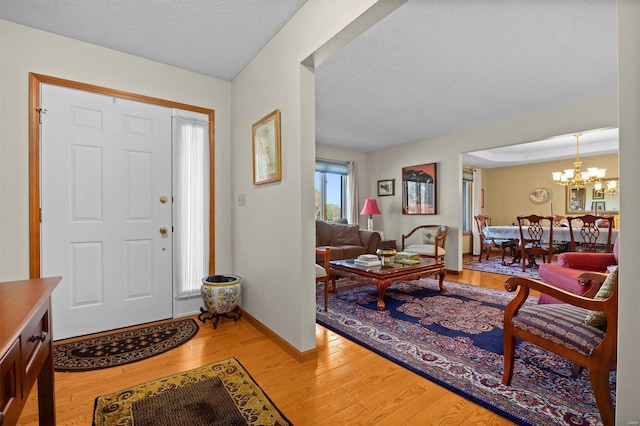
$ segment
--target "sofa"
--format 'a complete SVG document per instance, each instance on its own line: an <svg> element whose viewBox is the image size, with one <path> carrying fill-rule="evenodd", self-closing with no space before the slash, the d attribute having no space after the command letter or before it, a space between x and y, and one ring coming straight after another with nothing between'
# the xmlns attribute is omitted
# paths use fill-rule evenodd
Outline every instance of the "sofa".
<svg viewBox="0 0 640 426"><path fill-rule="evenodd" d="M329 222L320 220L316 220L316 247L330 247L330 252L331 260L354 259L363 253L375 254L378 246L381 240L380 235L377 231L372 231L360 229L358 224L348 224L346 219L342 218L334 222ZM316 255L316 262L322 262L322 255Z"/></svg>
<svg viewBox="0 0 640 426"><path fill-rule="evenodd" d="M578 283L578 277L584 272L591 271L595 272L608 273L608 267L618 264L619 247L618 249L619 235L614 242L613 252L607 253L581 252L567 252L561 253L558 257L557 263L544 263L539 266L539 275L541 280L554 286L578 295L583 295L589 288ZM563 302L546 294L541 294L538 304L561 303Z"/></svg>

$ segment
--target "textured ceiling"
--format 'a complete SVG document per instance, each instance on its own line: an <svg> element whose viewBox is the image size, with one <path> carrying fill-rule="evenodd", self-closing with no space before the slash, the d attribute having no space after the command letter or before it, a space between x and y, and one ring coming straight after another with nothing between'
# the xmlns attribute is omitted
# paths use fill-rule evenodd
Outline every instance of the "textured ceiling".
<svg viewBox="0 0 640 426"><path fill-rule="evenodd" d="M594 98L617 94L617 33L616 0L455 0L410 0L316 68L316 138L320 144L367 152ZM268 1L264 0L82 0L0 0L0 18L230 81L237 75L303 4L305 0ZM466 156L465 161L481 158L491 168L489 159L513 157L524 153L486 152L474 157ZM573 138L567 137L568 151L574 151ZM596 141L594 146L606 146Z"/></svg>
<svg viewBox="0 0 640 426"><path fill-rule="evenodd" d="M617 93L617 21L615 0L564 0L560 1L498 0L483 1L411 0L319 66L316 72L317 92L317 142L325 145L344 146L363 151L372 151L388 146L414 141L554 107Z"/></svg>
<svg viewBox="0 0 640 426"><path fill-rule="evenodd" d="M267 1L263 0L31 0L0 0L0 18L47 31L225 80L231 81L302 6L306 0Z"/></svg>

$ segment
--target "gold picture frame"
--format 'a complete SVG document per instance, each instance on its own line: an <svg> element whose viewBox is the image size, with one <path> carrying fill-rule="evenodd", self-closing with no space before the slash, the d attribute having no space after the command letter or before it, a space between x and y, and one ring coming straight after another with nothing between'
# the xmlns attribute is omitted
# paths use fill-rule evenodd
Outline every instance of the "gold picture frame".
<svg viewBox="0 0 640 426"><path fill-rule="evenodd" d="M253 167L253 183L256 185L282 180L281 155L280 112L280 110L276 109L252 125L252 145Z"/></svg>

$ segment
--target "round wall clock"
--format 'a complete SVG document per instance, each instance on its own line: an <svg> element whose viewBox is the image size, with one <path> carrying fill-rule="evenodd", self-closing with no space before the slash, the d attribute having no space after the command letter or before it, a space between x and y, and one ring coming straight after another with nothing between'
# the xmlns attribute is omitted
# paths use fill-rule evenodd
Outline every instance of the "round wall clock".
<svg viewBox="0 0 640 426"><path fill-rule="evenodd" d="M544 203L548 200L550 195L548 190L545 188L536 188L532 190L531 190L529 194L530 201L536 204L540 204Z"/></svg>

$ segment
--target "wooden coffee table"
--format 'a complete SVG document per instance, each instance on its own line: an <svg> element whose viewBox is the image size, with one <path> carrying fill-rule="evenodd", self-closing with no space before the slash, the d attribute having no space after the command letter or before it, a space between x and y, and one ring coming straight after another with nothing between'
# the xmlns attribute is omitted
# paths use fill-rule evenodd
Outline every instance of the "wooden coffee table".
<svg viewBox="0 0 640 426"><path fill-rule="evenodd" d="M386 288L394 282L401 281L406 281L418 279L434 274L439 274L439 287L442 294L448 292L443 283L446 273L445 263L431 259L421 259L420 264L410 265L399 264L393 263L384 267L379 266L371 267L360 266L355 264L353 259L348 260L336 260L330 262L330 272L332 281L332 285L334 292L336 287L335 278L338 275L358 281L363 282L370 282L378 288L378 295L377 310L382 311L386 309L384 298L386 292Z"/></svg>

